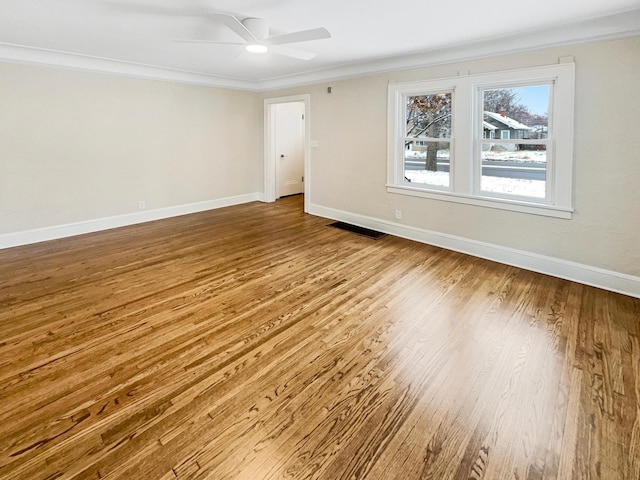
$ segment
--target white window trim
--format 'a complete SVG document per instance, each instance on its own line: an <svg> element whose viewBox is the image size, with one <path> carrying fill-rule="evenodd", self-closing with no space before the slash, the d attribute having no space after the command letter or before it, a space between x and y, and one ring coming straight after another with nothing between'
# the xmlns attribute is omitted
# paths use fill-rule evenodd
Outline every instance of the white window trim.
<svg viewBox="0 0 640 480"><path fill-rule="evenodd" d="M388 95L387 192L512 211L569 219L573 211L572 203L574 63L561 64L525 69L496 72L390 85ZM553 138L547 142L550 161L547 165L547 197L543 200L494 195L479 190L480 166L475 153L478 141L482 141L482 134L477 137L475 132L482 132L482 106L478 96L481 89L490 88L537 84L553 84L550 94L550 124L553 128ZM453 91L455 96L452 114L452 124L454 135L451 139L451 149L455 156L450 168L450 188L446 190L438 189L428 185L407 184L404 180L402 141L404 133L404 97L446 90ZM509 142L523 143L522 139Z"/></svg>

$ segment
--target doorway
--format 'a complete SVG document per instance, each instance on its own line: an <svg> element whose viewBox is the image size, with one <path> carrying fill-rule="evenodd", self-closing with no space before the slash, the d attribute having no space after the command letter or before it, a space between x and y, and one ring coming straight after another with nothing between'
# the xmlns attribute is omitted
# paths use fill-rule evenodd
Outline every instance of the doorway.
<svg viewBox="0 0 640 480"><path fill-rule="evenodd" d="M274 136L276 157L276 198L297 194L304 193L304 119L305 107L303 101L274 104L275 118Z"/></svg>
<svg viewBox="0 0 640 480"><path fill-rule="evenodd" d="M309 189L309 113L310 95L299 95L295 96L265 99L265 201L272 202L281 197L296 194L304 193L304 210L308 211Z"/></svg>

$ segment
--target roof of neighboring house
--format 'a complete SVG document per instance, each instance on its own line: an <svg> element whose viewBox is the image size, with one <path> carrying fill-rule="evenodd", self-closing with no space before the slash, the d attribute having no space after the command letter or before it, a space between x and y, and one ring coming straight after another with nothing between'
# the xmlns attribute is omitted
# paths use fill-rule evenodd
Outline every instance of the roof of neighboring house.
<svg viewBox="0 0 640 480"><path fill-rule="evenodd" d="M484 129L489 130L496 130L499 128L485 121L483 121L483 125Z"/></svg>
<svg viewBox="0 0 640 480"><path fill-rule="evenodd" d="M521 130L527 130L532 131L536 129L525 125L511 118L506 116L502 116L501 114L487 111L484 111L485 116L487 116L506 125L507 126L512 129Z"/></svg>

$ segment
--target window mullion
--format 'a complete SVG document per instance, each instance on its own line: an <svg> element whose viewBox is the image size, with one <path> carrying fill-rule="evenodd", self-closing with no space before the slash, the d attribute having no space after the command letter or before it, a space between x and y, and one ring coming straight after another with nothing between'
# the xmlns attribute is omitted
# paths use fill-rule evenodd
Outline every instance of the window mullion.
<svg viewBox="0 0 640 480"><path fill-rule="evenodd" d="M472 138L470 134L473 130L473 118L472 91L471 86L467 77L460 77L455 91L456 99L454 114L454 130L457 134L452 148L455 153L455 159L452 169L452 190L457 193L467 195L472 194L472 177L473 167L472 163L473 155L473 145Z"/></svg>

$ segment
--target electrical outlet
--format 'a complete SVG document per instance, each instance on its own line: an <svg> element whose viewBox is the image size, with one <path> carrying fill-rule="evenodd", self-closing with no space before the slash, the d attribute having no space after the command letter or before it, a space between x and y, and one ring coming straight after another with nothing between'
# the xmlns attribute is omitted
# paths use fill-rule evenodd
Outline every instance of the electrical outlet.
<svg viewBox="0 0 640 480"><path fill-rule="evenodd" d="M398 209L396 209L395 212L395 219L399 220L402 219L402 211Z"/></svg>
<svg viewBox="0 0 640 480"><path fill-rule="evenodd" d="M143 200L138 202L138 207L141 211L142 210L146 208L146 202Z"/></svg>

